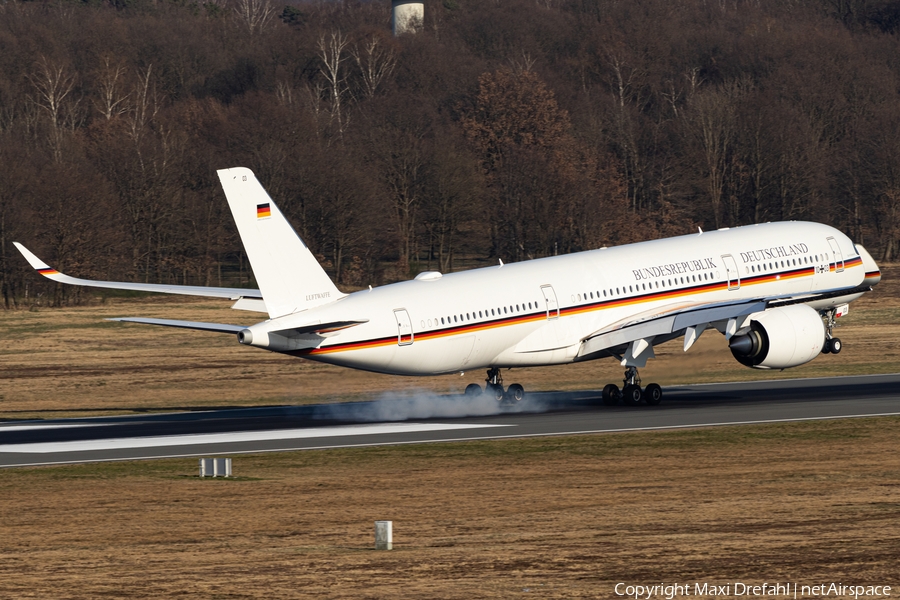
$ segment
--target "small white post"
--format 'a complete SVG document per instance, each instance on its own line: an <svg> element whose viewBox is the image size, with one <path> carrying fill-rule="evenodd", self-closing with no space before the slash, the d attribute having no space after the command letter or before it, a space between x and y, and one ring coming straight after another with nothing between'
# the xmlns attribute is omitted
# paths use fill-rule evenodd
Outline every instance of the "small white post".
<svg viewBox="0 0 900 600"><path fill-rule="evenodd" d="M213 476L216 477L220 476L227 477L231 476L231 458L226 458L224 459L213 459L214 464L213 471Z"/></svg>
<svg viewBox="0 0 900 600"><path fill-rule="evenodd" d="M200 477L216 477L220 476L227 477L232 477L232 459L229 458L225 459L201 458L199 461Z"/></svg>
<svg viewBox="0 0 900 600"><path fill-rule="evenodd" d="M392 521L375 521L375 536L376 540L375 547L376 550L392 550Z"/></svg>

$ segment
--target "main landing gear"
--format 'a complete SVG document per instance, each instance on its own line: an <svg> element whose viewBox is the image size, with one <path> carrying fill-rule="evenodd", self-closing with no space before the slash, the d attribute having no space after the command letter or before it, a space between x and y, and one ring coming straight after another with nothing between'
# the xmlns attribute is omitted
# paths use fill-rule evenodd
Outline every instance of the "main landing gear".
<svg viewBox="0 0 900 600"><path fill-rule="evenodd" d="M636 367L627 367L624 378L622 391L615 384L609 384L604 387L602 395L602 400L605 405L617 405L620 399L627 405L635 406L640 404L642 400L652 406L658 405L662 398L662 390L660 386L654 383L648 385L642 391L641 381Z"/></svg>
<svg viewBox="0 0 900 600"><path fill-rule="evenodd" d="M524 399L525 393L523 386L519 384L511 384L504 393L501 374L499 368L491 368L487 370L486 386L484 390L477 384L469 384L466 388L465 395L470 397L479 396L484 392L498 401L510 404L514 404Z"/></svg>
<svg viewBox="0 0 900 600"><path fill-rule="evenodd" d="M833 329L837 326L835 322L837 309L831 309L825 313L824 318L826 330L826 338L821 352L825 354L831 353L836 354L840 353L842 347L842 343L840 339L836 337L833 337Z"/></svg>

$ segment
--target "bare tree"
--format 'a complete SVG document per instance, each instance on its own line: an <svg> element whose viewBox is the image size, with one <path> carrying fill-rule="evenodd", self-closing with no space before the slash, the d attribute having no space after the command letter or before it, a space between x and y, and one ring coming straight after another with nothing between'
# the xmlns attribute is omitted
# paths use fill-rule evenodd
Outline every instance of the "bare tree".
<svg viewBox="0 0 900 600"><path fill-rule="evenodd" d="M382 83L392 74L396 66L398 51L395 43L384 36L374 33L352 45L349 50L355 61L360 71L364 95L368 98L373 97Z"/></svg>
<svg viewBox="0 0 900 600"><path fill-rule="evenodd" d="M270 0L238 0L233 10L240 20L243 25L251 36L259 34L268 26L274 16L275 10Z"/></svg>
<svg viewBox="0 0 900 600"><path fill-rule="evenodd" d="M151 85L152 63L140 74L133 91L134 101L128 112L129 116L129 134L138 149L145 133L149 122L156 117L159 110L159 105L156 93L155 87Z"/></svg>
<svg viewBox="0 0 900 600"><path fill-rule="evenodd" d="M320 72L326 80L328 85L327 91L330 107L330 116L338 131L339 138L343 138L344 131L346 124L346 118L342 115L343 103L348 91L346 71L342 68L349 57L345 54L348 44L347 38L338 30L334 30L328 35L323 33L320 37L318 43L319 57L323 63Z"/></svg>
<svg viewBox="0 0 900 600"><path fill-rule="evenodd" d="M699 140L701 151L705 159L707 189L716 227L722 227L723 215L722 206L726 179L738 123L736 117L736 99L742 90L738 82L730 82L719 88L711 88L695 92L690 99L691 117L695 137Z"/></svg>
<svg viewBox="0 0 900 600"><path fill-rule="evenodd" d="M76 121L76 112L78 101L72 99L73 91L75 87L76 77L66 66L58 63L53 63L45 57L41 57L35 73L28 75L30 81L36 90L36 94L32 98L33 103L45 111L49 128L49 140L54 159L59 162L62 157L62 148L66 129L74 129Z"/></svg>
<svg viewBox="0 0 900 600"><path fill-rule="evenodd" d="M128 111L130 107L128 102L129 94L124 91L126 70L123 61L115 61L108 55L104 55L103 60L103 67L98 71L100 99L94 102L97 109L107 121Z"/></svg>

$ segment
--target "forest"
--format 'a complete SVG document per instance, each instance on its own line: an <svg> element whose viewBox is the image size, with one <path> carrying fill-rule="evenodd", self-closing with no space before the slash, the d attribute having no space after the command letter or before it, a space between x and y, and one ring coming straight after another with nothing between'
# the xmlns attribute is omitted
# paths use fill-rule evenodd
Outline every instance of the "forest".
<svg viewBox="0 0 900 600"><path fill-rule="evenodd" d="M713 229L780 220L812 220L837 226L881 261L894 261L900 249L900 2L880 0L426 0L424 18L415 31L392 36L390 1L211 0L5 0L0 8L0 284L5 308L81 302L81 292L39 279L11 244L18 240L62 272L84 278L253 287L254 283L215 171L240 165L251 168L332 277L346 290L405 279L423 270L451 271Z"/></svg>

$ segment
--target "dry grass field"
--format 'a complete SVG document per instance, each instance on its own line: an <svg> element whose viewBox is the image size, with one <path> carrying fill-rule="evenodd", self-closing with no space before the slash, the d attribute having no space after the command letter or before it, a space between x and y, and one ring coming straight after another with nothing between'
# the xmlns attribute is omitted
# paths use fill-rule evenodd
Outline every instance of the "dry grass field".
<svg viewBox="0 0 900 600"><path fill-rule="evenodd" d="M99 598L162 598L247 599L292 598L383 599L614 598L615 583L849 583L900 587L900 469L896 454L900 418L881 418L681 431L320 451L234 457L235 480L199 480L194 459L0 470L0 598L94 599ZM373 551L375 520L393 520L395 550Z"/></svg>
<svg viewBox="0 0 900 600"><path fill-rule="evenodd" d="M0 470L0 597L86 600L100 598L335 598L615 598L615 583L768 583L892 585L900 594L900 466L896 453L900 418L883 418L659 432L235 456L232 480L199 480L194 459L80 465ZM404 379L341 370L240 347L231 336L104 322L104 316L148 316L249 324L253 318L208 301L110 299L87 307L0 312L0 419L12 419L366 399L408 388L455 393L482 376ZM898 372L900 305L889 267L886 281L841 320L844 352L783 373L761 373L735 366L720 336L708 332L687 355L674 342L641 375L658 383ZM609 361L568 367L520 370L507 376L531 389L589 389L621 378L620 367ZM394 551L373 551L374 520L394 521Z"/></svg>

